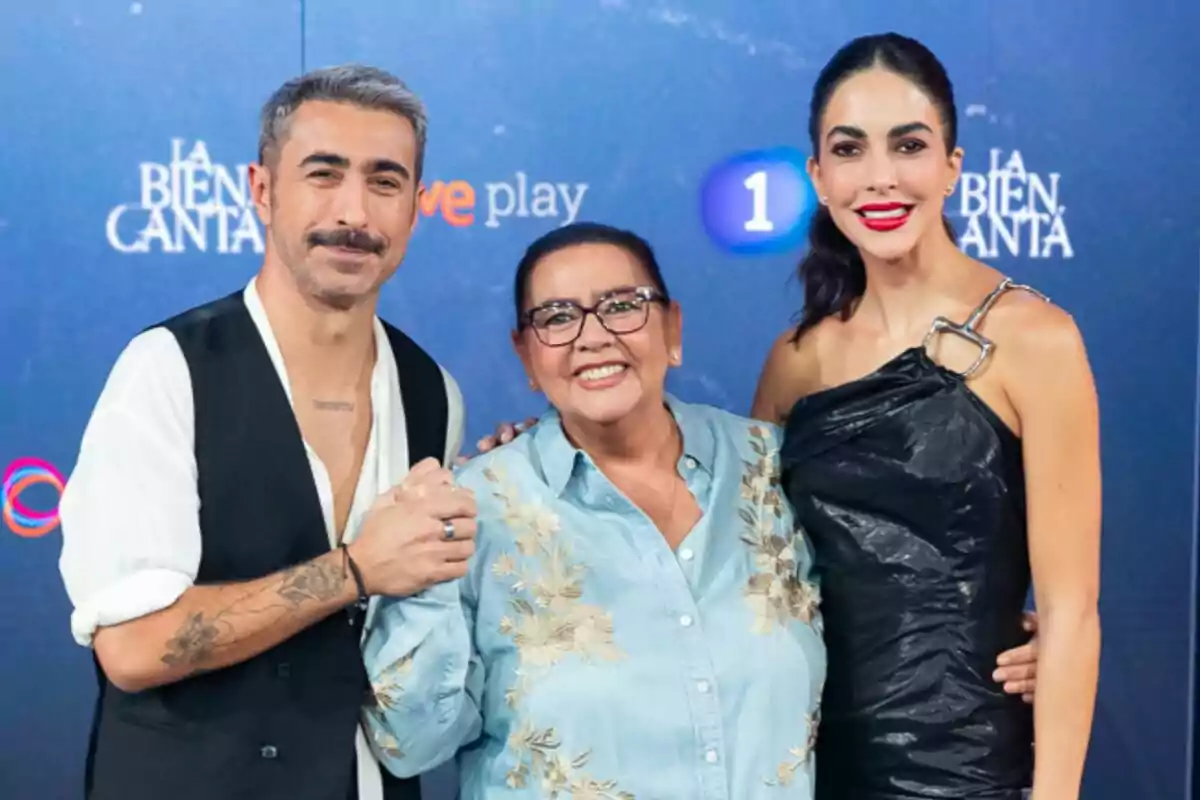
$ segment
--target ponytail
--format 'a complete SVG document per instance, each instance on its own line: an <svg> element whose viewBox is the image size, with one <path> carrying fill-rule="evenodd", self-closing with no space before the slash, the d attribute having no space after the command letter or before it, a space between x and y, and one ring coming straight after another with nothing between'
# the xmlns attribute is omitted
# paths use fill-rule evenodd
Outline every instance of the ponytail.
<svg viewBox="0 0 1200 800"><path fill-rule="evenodd" d="M865 266L856 247L836 225L827 207L821 204L816 212L809 227L809 251L799 266L798 275L804 287L804 307L792 339L795 343L809 330L825 318L835 314L844 320L848 318L854 303L864 293L866 286Z"/></svg>
<svg viewBox="0 0 1200 800"><path fill-rule="evenodd" d="M857 248L836 225L827 207L821 204L811 221L809 231L809 251L798 267L798 275L804 287L804 304L799 322L792 337L793 344L825 318L836 315L843 321L849 318L857 301L866 289L866 268ZM957 243L957 233L949 219L943 214L943 225L951 241Z"/></svg>

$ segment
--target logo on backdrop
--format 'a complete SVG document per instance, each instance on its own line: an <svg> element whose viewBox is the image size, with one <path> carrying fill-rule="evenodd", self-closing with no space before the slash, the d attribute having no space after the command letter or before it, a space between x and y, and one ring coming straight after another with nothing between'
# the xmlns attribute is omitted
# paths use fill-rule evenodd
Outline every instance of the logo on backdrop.
<svg viewBox="0 0 1200 800"><path fill-rule="evenodd" d="M739 153L713 167L703 180L701 192L701 216L707 235L719 246L733 253L748 254L785 252L802 244L818 201L805 169L806 155L792 148L776 148ZM946 204L946 214L960 220L960 249L985 261L1004 257L1073 258L1074 253L1059 196L1060 173L1030 173L1018 149L1005 158L1000 148L990 149L988 172L964 171L954 197Z"/></svg>
<svg viewBox="0 0 1200 800"><path fill-rule="evenodd" d="M1074 253L1064 215L1066 208L1060 202L1060 173L1028 172L1020 150L1014 150L1006 157L1000 147L989 150L989 164L987 173L964 171L956 191L958 209L947 207L948 215L962 219L965 224L960 226L960 246L963 251L980 259L994 259L1006 256L1039 259L1059 257L1065 259L1073 258Z"/></svg>
<svg viewBox="0 0 1200 800"><path fill-rule="evenodd" d="M817 198L805 171L806 156L798 150L785 147L739 153L712 168L704 178L701 189L701 214L704 227L712 240L728 251L741 254L754 254L782 252L799 245L807 234L808 222L817 206Z"/></svg>
<svg viewBox="0 0 1200 800"><path fill-rule="evenodd" d="M143 161L138 168L140 195L137 201L116 205L107 216L106 235L110 246L118 252L136 254L151 252L173 254L190 251L222 253L263 252L264 241L250 198L248 164L232 166L213 162L205 141L197 140L189 145L185 139L175 138L171 140L169 161Z"/></svg>
<svg viewBox="0 0 1200 800"><path fill-rule="evenodd" d="M515 171L510 179L482 183L480 192L471 182L460 179L445 181L438 179L422 182L426 192L419 199L419 218L438 218L455 227L465 227L480 223L487 229L497 229L509 219L547 219L566 226L577 219L589 184L580 182L575 183L534 180L523 171Z"/></svg>
<svg viewBox="0 0 1200 800"><path fill-rule="evenodd" d="M65 482L61 473L49 462L34 458L19 458L7 466L2 477L2 514L4 522L13 533L24 538L36 538L48 534L59 525L59 517L57 507ZM48 510L39 510L32 508L23 501L22 497L26 491L40 485L50 486L55 496L53 507Z"/></svg>
<svg viewBox="0 0 1200 800"><path fill-rule="evenodd" d="M114 250L126 254L204 252L223 254L263 253L265 240L250 195L248 164L231 165L214 161L205 140L171 139L168 161L144 161L137 166L140 189L138 200L117 205L108 214L105 228L107 241ZM579 217L588 183L535 179L518 169L505 179L476 184L462 179L424 181L425 191L419 201L419 218L437 219L456 228L479 224L493 230L513 219L549 220L565 226Z"/></svg>

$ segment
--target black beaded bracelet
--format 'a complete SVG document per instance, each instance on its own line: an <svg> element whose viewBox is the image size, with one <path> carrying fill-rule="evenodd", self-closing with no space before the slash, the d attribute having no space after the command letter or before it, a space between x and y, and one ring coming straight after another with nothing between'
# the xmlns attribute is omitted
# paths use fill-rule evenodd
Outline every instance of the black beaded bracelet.
<svg viewBox="0 0 1200 800"><path fill-rule="evenodd" d="M358 597L348 610L349 622L353 626L358 611L366 611L369 604L369 599L361 573L357 565L349 553L348 546L344 543L338 546L343 550L344 558L343 576L347 567L354 578L357 590Z"/></svg>

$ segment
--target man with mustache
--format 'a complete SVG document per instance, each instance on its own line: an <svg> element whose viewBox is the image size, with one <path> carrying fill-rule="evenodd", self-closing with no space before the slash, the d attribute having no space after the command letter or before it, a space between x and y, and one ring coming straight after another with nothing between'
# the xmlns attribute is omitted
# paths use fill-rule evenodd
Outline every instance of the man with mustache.
<svg viewBox="0 0 1200 800"><path fill-rule="evenodd" d="M381 773L360 731L359 712L369 687L360 652L360 635L374 595L406 596L465 573L474 538L474 499L454 486L448 469L462 441L462 398L454 381L419 346L375 315L380 286L397 270L415 224L426 132L423 104L397 79L379 70L354 66L315 71L283 85L263 107L258 162L249 173L254 201L267 235L262 268L246 288L158 323L133 338L116 361L91 417L60 508L63 534L61 573L74 608L70 625L77 642L93 648L100 691L88 755L86 796L94 800L295 800L390 800L419 797L419 784Z"/></svg>

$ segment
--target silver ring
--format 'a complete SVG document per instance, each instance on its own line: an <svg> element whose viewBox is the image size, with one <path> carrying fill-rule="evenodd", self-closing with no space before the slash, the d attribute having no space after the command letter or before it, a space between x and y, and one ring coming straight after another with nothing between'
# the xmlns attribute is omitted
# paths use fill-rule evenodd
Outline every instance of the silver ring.
<svg viewBox="0 0 1200 800"><path fill-rule="evenodd" d="M446 519L448 520L443 520L443 535L446 540L453 540L455 537L455 530L453 520Z"/></svg>

